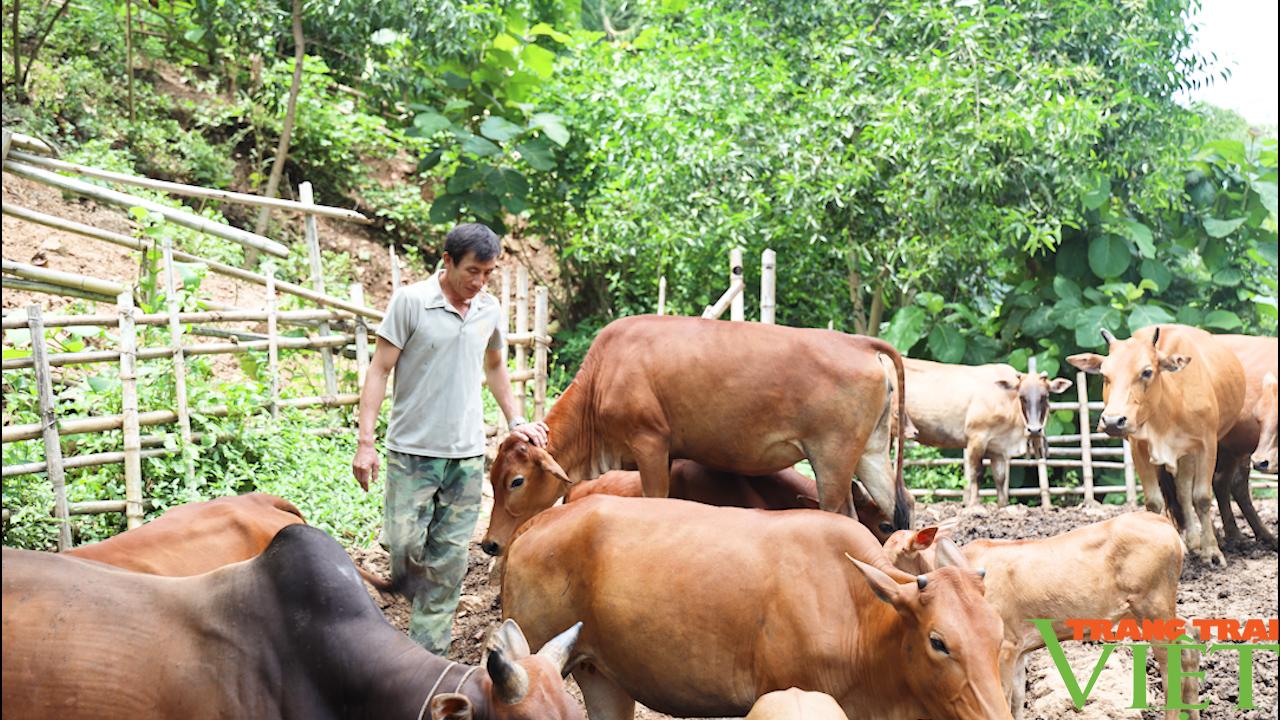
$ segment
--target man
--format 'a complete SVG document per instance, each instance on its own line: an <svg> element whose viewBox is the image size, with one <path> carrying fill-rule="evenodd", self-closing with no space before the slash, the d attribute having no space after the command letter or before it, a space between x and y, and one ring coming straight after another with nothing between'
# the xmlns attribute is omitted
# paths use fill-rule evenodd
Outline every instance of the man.
<svg viewBox="0 0 1280 720"><path fill-rule="evenodd" d="M395 293L377 333L379 338L360 398L358 444L352 472L364 491L377 477L379 463L375 443L375 429L389 374L395 369L392 413L386 439L388 463L384 528L391 555L392 575L413 605L409 636L434 654L447 655L453 619L467 565L467 549L479 515L485 444L482 416L481 371L511 428L538 446L546 445L546 426L520 418L504 359L505 334L498 301L483 289L496 266L501 244L493 231L480 224L461 224L447 234L442 272Z"/></svg>

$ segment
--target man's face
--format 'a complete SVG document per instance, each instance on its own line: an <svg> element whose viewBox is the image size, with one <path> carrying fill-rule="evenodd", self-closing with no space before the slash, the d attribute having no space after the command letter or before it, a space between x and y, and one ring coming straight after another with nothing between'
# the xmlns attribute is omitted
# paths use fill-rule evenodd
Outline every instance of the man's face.
<svg viewBox="0 0 1280 720"><path fill-rule="evenodd" d="M485 261L481 261L477 259L474 253L468 252L461 261L455 264L447 253L444 257L444 264L446 271L443 281L447 283L454 294L467 301L471 300L483 290L488 281L490 276L497 266L497 257Z"/></svg>

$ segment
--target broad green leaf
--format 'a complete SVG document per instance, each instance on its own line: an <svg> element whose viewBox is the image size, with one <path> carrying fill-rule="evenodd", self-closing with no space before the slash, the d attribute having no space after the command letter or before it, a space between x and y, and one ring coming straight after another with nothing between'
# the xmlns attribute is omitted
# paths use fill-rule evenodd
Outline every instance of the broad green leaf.
<svg viewBox="0 0 1280 720"><path fill-rule="evenodd" d="M1157 292L1164 292L1169 286L1173 278L1172 274L1168 268L1163 263L1156 260L1147 259L1143 261L1140 267L1140 273L1143 278L1152 282L1156 285Z"/></svg>
<svg viewBox="0 0 1280 720"><path fill-rule="evenodd" d="M446 185L447 192L451 194L460 194L464 193L483 178L487 170L471 165L462 165L455 171L454 175L450 177Z"/></svg>
<svg viewBox="0 0 1280 720"><path fill-rule="evenodd" d="M1244 164L1245 158L1245 149L1243 143L1237 140L1221 139L1206 143L1200 154L1203 158L1214 154L1233 164Z"/></svg>
<svg viewBox="0 0 1280 720"><path fill-rule="evenodd" d="M1178 323L1191 326L1201 326L1204 316L1203 312L1198 308L1187 305L1185 305L1177 309L1176 318Z"/></svg>
<svg viewBox="0 0 1280 720"><path fill-rule="evenodd" d="M568 44L572 39L569 35L558 31L544 21L536 24L529 30L529 34L535 36L541 35L550 37L557 42L564 44Z"/></svg>
<svg viewBox="0 0 1280 720"><path fill-rule="evenodd" d="M438 148L423 156L419 161L416 170L419 173L423 173L435 167L441 160L443 153L442 149Z"/></svg>
<svg viewBox="0 0 1280 720"><path fill-rule="evenodd" d="M1274 217L1277 213L1277 183L1274 181L1252 181L1251 185L1253 189L1258 195L1263 206Z"/></svg>
<svg viewBox="0 0 1280 720"><path fill-rule="evenodd" d="M502 196L501 201L502 207L510 213L514 215L518 215L527 209L527 203L523 197L513 196Z"/></svg>
<svg viewBox="0 0 1280 720"><path fill-rule="evenodd" d="M506 33L500 33L493 41L492 45L496 48L510 53L513 52L521 46L520 41Z"/></svg>
<svg viewBox="0 0 1280 720"><path fill-rule="evenodd" d="M527 196L529 189L528 181L519 172L508 169L500 170L492 168L489 172L485 173L484 180L485 187L496 196L510 196L522 198Z"/></svg>
<svg viewBox="0 0 1280 720"><path fill-rule="evenodd" d="M499 146L484 138L472 135L472 136L464 140L462 144L462 150L480 157L486 157L498 154L502 151Z"/></svg>
<svg viewBox="0 0 1280 720"><path fill-rule="evenodd" d="M1242 322L1236 314L1230 311L1220 309L1209 312L1205 317L1203 321L1204 326L1214 328L1225 330L1234 330L1242 327Z"/></svg>
<svg viewBox="0 0 1280 720"><path fill-rule="evenodd" d="M536 113L531 119L529 127L533 129L541 129L550 140L563 147L568 142L570 135L563 123L563 119L558 115L547 113Z"/></svg>
<svg viewBox="0 0 1280 720"><path fill-rule="evenodd" d="M555 53L537 45L526 45L521 55L521 62L542 79L549 79L553 73L555 58Z"/></svg>
<svg viewBox="0 0 1280 720"><path fill-rule="evenodd" d="M1056 295L1062 299L1072 298L1079 299L1081 292L1079 285L1070 279L1059 275L1054 277L1053 284L1053 288Z"/></svg>
<svg viewBox="0 0 1280 720"><path fill-rule="evenodd" d="M1111 193L1111 187L1110 178L1105 175L1098 175L1093 180L1090 186L1082 195L1082 202L1086 209L1091 210L1095 210L1101 207L1108 199Z"/></svg>
<svg viewBox="0 0 1280 720"><path fill-rule="evenodd" d="M1151 230L1145 225L1137 221L1127 218L1122 221L1126 236L1136 244L1142 257L1147 258L1154 258L1156 251Z"/></svg>
<svg viewBox="0 0 1280 720"><path fill-rule="evenodd" d="M1033 337L1047 335L1053 331L1055 324L1052 318L1053 306L1040 305L1029 312L1022 324L1022 335Z"/></svg>
<svg viewBox="0 0 1280 720"><path fill-rule="evenodd" d="M19 359L29 357L32 355L32 350L15 348L4 348L2 352L3 359Z"/></svg>
<svg viewBox="0 0 1280 720"><path fill-rule="evenodd" d="M418 130L422 137L429 137L437 132L450 127L451 123L446 117L434 111L429 111L420 113L415 116L413 125Z"/></svg>
<svg viewBox="0 0 1280 720"><path fill-rule="evenodd" d="M104 392L109 390L118 385L120 380L113 378L100 375L93 375L86 378L87 383L94 392Z"/></svg>
<svg viewBox="0 0 1280 720"><path fill-rule="evenodd" d="M1256 246L1256 250L1261 257L1274 267L1278 264L1277 259L1277 242L1273 240L1271 241L1260 241Z"/></svg>
<svg viewBox="0 0 1280 720"><path fill-rule="evenodd" d="M1234 287L1238 285L1243 281L1244 277L1242 272L1235 268L1227 267L1215 272L1212 278L1212 282L1216 285L1223 287Z"/></svg>
<svg viewBox="0 0 1280 720"><path fill-rule="evenodd" d="M1175 322L1174 316L1160 306L1152 305L1139 305L1129 314L1128 323L1131 332L1153 325L1171 323Z"/></svg>
<svg viewBox="0 0 1280 720"><path fill-rule="evenodd" d="M883 338L904 354L922 337L926 316L924 309L916 306L903 307L895 312L886 329L882 334Z"/></svg>
<svg viewBox="0 0 1280 720"><path fill-rule="evenodd" d="M947 363L957 363L963 358L966 344L964 336L955 328L948 324L940 323L930 332L928 340L928 348L937 361Z"/></svg>
<svg viewBox="0 0 1280 720"><path fill-rule="evenodd" d="M442 224L455 220L464 202L463 196L450 194L445 194L435 198L429 212L429 218L433 223Z"/></svg>
<svg viewBox="0 0 1280 720"><path fill-rule="evenodd" d="M465 203L468 209L475 214L480 217L487 220L493 219L500 211L500 202L493 194L485 191L469 193L465 198Z"/></svg>
<svg viewBox="0 0 1280 720"><path fill-rule="evenodd" d="M1132 255L1122 239L1113 235L1105 235L1094 238L1089 247L1088 260L1090 268L1097 277L1104 279L1119 277L1129 266Z"/></svg>
<svg viewBox="0 0 1280 720"><path fill-rule="evenodd" d="M528 164L535 169L543 172L552 170L555 166L555 161L551 144L546 138L535 138L517 145L515 149Z"/></svg>
<svg viewBox="0 0 1280 720"><path fill-rule="evenodd" d="M183 36L186 40L192 43L198 43L202 40L208 30L203 27L195 27L197 28L192 28L186 31Z"/></svg>
<svg viewBox="0 0 1280 720"><path fill-rule="evenodd" d="M941 312L945 304L945 299L939 294L925 291L920 293L916 296L916 302L927 310L931 314L935 315Z"/></svg>
<svg viewBox="0 0 1280 720"><path fill-rule="evenodd" d="M498 142L505 142L520 135L524 130L520 127L499 116L490 116L483 121L480 126L480 131L485 137Z"/></svg>
<svg viewBox="0 0 1280 720"><path fill-rule="evenodd" d="M1223 238L1229 235L1237 229L1248 218L1243 217L1225 220L1209 217L1203 218L1203 225L1207 233L1214 238Z"/></svg>
<svg viewBox="0 0 1280 720"><path fill-rule="evenodd" d="M443 73L443 79L447 87L454 89L466 89L471 85L470 80L451 71Z"/></svg>
<svg viewBox="0 0 1280 720"><path fill-rule="evenodd" d="M1102 343L1101 330L1105 328L1114 332L1122 322L1122 318L1118 310L1104 306L1094 306L1085 309L1078 314L1075 329L1075 336L1076 344L1083 348L1099 347Z"/></svg>

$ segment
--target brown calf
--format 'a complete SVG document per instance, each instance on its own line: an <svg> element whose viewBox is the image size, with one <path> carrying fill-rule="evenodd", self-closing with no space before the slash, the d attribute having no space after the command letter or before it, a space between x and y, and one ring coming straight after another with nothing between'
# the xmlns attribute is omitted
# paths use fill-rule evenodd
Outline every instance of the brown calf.
<svg viewBox="0 0 1280 720"><path fill-rule="evenodd" d="M1226 539L1230 542L1240 542L1242 538L1231 508L1233 498L1252 530L1256 541L1265 546L1276 547L1276 539L1261 520L1253 504L1248 478L1251 459L1268 441L1274 449L1275 425L1274 408L1268 412L1269 399L1273 404L1275 395L1274 381L1268 392L1265 379L1276 374L1278 363L1277 339L1273 337L1258 337L1242 335L1215 335L1215 340L1229 349L1239 360L1244 371L1245 395L1237 421L1219 443L1213 486ZM1261 463L1264 472L1271 461L1265 458ZM1268 437L1268 422L1271 429Z"/></svg>

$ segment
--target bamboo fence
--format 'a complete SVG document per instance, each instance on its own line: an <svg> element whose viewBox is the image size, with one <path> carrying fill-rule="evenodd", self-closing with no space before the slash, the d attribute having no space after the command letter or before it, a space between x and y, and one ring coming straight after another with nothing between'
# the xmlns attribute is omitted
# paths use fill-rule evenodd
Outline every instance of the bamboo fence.
<svg viewBox="0 0 1280 720"><path fill-rule="evenodd" d="M19 283L40 284L43 293L86 298L116 306L111 314L47 315L38 303L3 318L2 330L28 330L31 342L31 356L3 359L3 371L34 371L41 422L3 426L3 444L43 438L44 460L2 467L4 477L45 473L53 487L55 500L52 513L59 526L58 549L70 547L70 515L124 513L130 528L140 524L146 506L141 459L184 453L184 478L191 488L197 485L193 463L203 434L191 431L191 416L224 417L232 412L224 405L190 408L186 388L186 359L194 355L227 355L266 350L268 357L269 400L258 410L275 416L281 408L327 408L357 405L370 357L368 321L381 321L383 313L364 304L364 289L359 283L349 286L349 299L330 296L324 287L315 217L319 215L360 222L364 217L352 211L315 205L309 182L299 187L299 202L276 200L127 176L40 158L13 149L52 153L37 140L5 131L5 170L64 189L77 189L76 181L49 173L27 171L37 165L178 194L288 210L302 214L310 262L310 288L276 280L269 263L264 275L217 263L164 245L162 273L168 302L165 313L142 313L135 307L133 288L121 282L56 271L4 260L5 286L16 288ZM536 287L531 308L527 269L517 271L516 324L511 327L511 269L504 269L501 300L508 341L521 360L512 376L523 416L527 405L526 384L533 384L534 419L545 415L548 346L546 287ZM52 384L52 368L93 364L116 363L122 385L122 412L118 415L71 418L58 416ZM263 308L225 308L184 312L179 308L175 262L203 263L212 270L263 287ZM112 464L125 465L125 498L67 503L65 471ZM281 350L313 350L322 353L325 393L318 396L283 397L278 355ZM137 363L166 358L172 359L176 393L174 409L140 409L136 385ZM149 242L5 203L4 214L143 252L155 250ZM116 346L73 352L53 352L47 346L46 329L74 326L119 328ZM119 451L63 456L62 435L122 431L123 443ZM346 393L339 386L335 349L354 359L357 385ZM170 344L159 347L141 347L137 326L168 326ZM282 292L322 306L316 309L280 310L277 302ZM266 323L266 334L205 328L205 324ZM282 335L284 324L303 324L315 329L304 338ZM183 337L203 334L227 337L233 342L191 342ZM225 226L210 234L234 240L245 231ZM142 436L141 428L177 425L177 431ZM398 284L401 269L392 250L392 272ZM332 434L346 429L316 428L318 434ZM486 428L491 437L501 428ZM526 367L531 352L534 367ZM534 328L528 327L532 308Z"/></svg>

